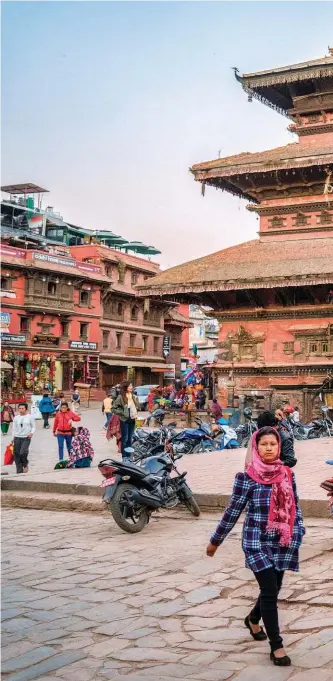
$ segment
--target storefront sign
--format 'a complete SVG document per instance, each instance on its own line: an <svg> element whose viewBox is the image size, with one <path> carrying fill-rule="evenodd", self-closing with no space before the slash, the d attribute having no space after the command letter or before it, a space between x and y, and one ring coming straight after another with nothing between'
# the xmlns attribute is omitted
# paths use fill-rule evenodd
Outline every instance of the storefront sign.
<svg viewBox="0 0 333 681"><path fill-rule="evenodd" d="M134 356L139 356L143 354L143 349L140 347L127 347L126 352L127 355Z"/></svg>
<svg viewBox="0 0 333 681"><path fill-rule="evenodd" d="M81 271L92 272L101 272L101 267L89 263L85 263L79 262L75 260L45 253L38 252L34 252L33 257L34 259L55 264L62 265L68 267L75 267Z"/></svg>
<svg viewBox="0 0 333 681"><path fill-rule="evenodd" d="M13 334L1 333L1 343L4 345L25 345L26 341L26 336L22 334Z"/></svg>
<svg viewBox="0 0 333 681"><path fill-rule="evenodd" d="M170 354L171 346L171 337L169 336L165 336L163 340L163 356L166 357Z"/></svg>
<svg viewBox="0 0 333 681"><path fill-rule="evenodd" d="M76 265L76 261L72 259L62 258L52 255L44 253L37 252L33 252L33 257L34 259L46 262L50 262L50 263L62 265L70 267L75 267Z"/></svg>
<svg viewBox="0 0 333 681"><path fill-rule="evenodd" d="M3 245L1 247L1 252L5 255L11 256L17 258L25 258L26 251L22 249L18 249L14 247L11 247Z"/></svg>
<svg viewBox="0 0 333 681"><path fill-rule="evenodd" d="M16 292L12 291L7 291L3 290L5 291L0 291L0 295L1 297L5 297L15 299L16 297Z"/></svg>
<svg viewBox="0 0 333 681"><path fill-rule="evenodd" d="M83 271L92 272L101 272L101 267L96 265L93 265L89 263L82 263L76 262L76 264L77 268Z"/></svg>
<svg viewBox="0 0 333 681"><path fill-rule="evenodd" d="M70 349L85 350L97 350L97 343L84 341L71 341L69 345Z"/></svg>
<svg viewBox="0 0 333 681"><path fill-rule="evenodd" d="M164 373L164 377L170 379L175 379L176 372L175 374L176 367L175 364L167 364Z"/></svg>

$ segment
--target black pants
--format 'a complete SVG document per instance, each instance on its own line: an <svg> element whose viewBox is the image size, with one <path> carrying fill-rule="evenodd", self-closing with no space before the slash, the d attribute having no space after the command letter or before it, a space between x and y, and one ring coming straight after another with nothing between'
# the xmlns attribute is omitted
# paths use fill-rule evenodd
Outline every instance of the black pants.
<svg viewBox="0 0 333 681"><path fill-rule="evenodd" d="M49 419L50 413L46 412L48 413L42 413L42 417L44 422L44 428L47 428L49 425Z"/></svg>
<svg viewBox="0 0 333 681"><path fill-rule="evenodd" d="M31 439L27 437L26 438L14 437L14 449L13 453L14 455L14 459L16 466L17 473L23 473L23 469L28 466L28 453Z"/></svg>
<svg viewBox="0 0 333 681"><path fill-rule="evenodd" d="M282 585L284 571L277 571L273 568L269 568L258 572L254 573L260 588L260 593L256 603L249 616L250 620L253 624L258 624L262 617L272 652L283 647L283 641L281 637L279 629L277 598Z"/></svg>

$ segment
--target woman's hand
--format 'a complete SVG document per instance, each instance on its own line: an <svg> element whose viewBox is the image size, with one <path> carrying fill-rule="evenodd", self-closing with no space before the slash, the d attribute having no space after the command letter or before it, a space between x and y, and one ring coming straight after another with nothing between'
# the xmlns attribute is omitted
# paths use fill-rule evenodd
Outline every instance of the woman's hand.
<svg viewBox="0 0 333 681"><path fill-rule="evenodd" d="M214 545L211 543L209 543L206 549L206 552L207 556L212 557L214 557L216 551L218 547Z"/></svg>

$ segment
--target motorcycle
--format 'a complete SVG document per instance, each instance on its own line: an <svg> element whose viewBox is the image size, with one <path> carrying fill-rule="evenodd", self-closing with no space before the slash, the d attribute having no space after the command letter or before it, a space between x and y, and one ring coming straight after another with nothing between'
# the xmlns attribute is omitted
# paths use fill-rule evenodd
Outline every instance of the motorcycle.
<svg viewBox="0 0 333 681"><path fill-rule="evenodd" d="M307 438L310 439L320 438L327 437L333 437L333 424L330 418L327 417L322 419L315 419L311 425L308 431Z"/></svg>
<svg viewBox="0 0 333 681"><path fill-rule="evenodd" d="M253 434L258 428L257 423L252 417L252 409L248 408L244 409L245 424L237 426L236 431L237 439L239 446L243 447L247 447L251 438Z"/></svg>
<svg viewBox="0 0 333 681"><path fill-rule="evenodd" d="M144 430L143 428L138 428L134 433L132 445L135 451L135 455L140 455L144 454L148 456L148 452L152 451L155 447L160 446L162 452L164 449L164 445L167 438L170 439L175 433L174 429L176 426L176 422L170 422L167 426L163 426L159 429L151 431Z"/></svg>
<svg viewBox="0 0 333 681"><path fill-rule="evenodd" d="M187 472L181 473L176 468L175 461L181 458L183 454L175 454L172 445L166 442L166 450L162 455L149 457L139 466L129 460L118 461L110 459L102 460L98 466L100 472L105 479L102 484L104 491L103 501L107 504L117 525L127 533L139 533L148 523L153 511L162 508L172 508L181 503L197 518L200 514L200 509L186 481ZM129 456L133 453L133 449L128 447L127 452Z"/></svg>
<svg viewBox="0 0 333 681"><path fill-rule="evenodd" d="M213 433L209 424L200 420L201 419L195 418L198 428L187 428L172 437L170 441L172 445L177 453L188 454L196 454L216 450L218 447L214 440L216 435Z"/></svg>
<svg viewBox="0 0 333 681"><path fill-rule="evenodd" d="M163 425L163 422L166 414L165 409L166 408L160 407L156 409L155 409L147 418L146 422L148 427L152 418L153 419L156 425L161 426Z"/></svg>
<svg viewBox="0 0 333 681"><path fill-rule="evenodd" d="M236 430L230 426L226 420L222 418L217 420L216 424L218 428L218 432L215 438L215 443L217 442L221 443L218 449L222 450L225 449L233 449L241 447L238 441Z"/></svg>

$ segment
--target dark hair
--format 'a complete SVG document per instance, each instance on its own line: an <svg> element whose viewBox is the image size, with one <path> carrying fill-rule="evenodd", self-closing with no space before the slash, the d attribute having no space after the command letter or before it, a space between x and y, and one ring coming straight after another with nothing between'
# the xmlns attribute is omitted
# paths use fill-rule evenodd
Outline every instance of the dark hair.
<svg viewBox="0 0 333 681"><path fill-rule="evenodd" d="M127 393L129 385L131 385L131 381L126 380L122 382L120 388L120 394L124 402L127 404Z"/></svg>
<svg viewBox="0 0 333 681"><path fill-rule="evenodd" d="M28 403L22 402L18 404L18 408L20 407L24 407L27 411L28 409Z"/></svg>
<svg viewBox="0 0 333 681"><path fill-rule="evenodd" d="M63 406L66 406L68 410L69 408L68 402L62 402L60 406L61 409Z"/></svg>
<svg viewBox="0 0 333 681"><path fill-rule="evenodd" d="M258 429L260 429L266 427L273 427L277 424L277 420L274 413L270 411L267 410L263 412L258 416L257 424L258 422Z"/></svg>
<svg viewBox="0 0 333 681"><path fill-rule="evenodd" d="M49 395L49 393L48 392L44 392L43 395L43 397L48 397Z"/></svg>
<svg viewBox="0 0 333 681"><path fill-rule="evenodd" d="M275 428L268 426L265 427L261 428L256 434L256 435L255 439L257 446L262 438L263 437L269 435L274 435L278 443L279 443L280 440L279 435Z"/></svg>

